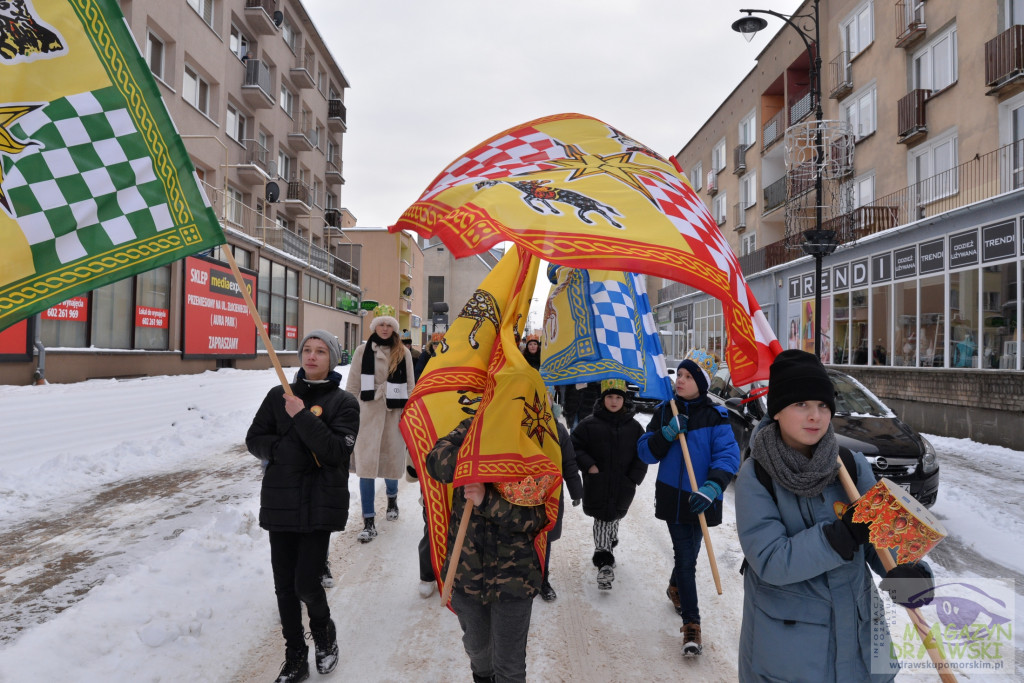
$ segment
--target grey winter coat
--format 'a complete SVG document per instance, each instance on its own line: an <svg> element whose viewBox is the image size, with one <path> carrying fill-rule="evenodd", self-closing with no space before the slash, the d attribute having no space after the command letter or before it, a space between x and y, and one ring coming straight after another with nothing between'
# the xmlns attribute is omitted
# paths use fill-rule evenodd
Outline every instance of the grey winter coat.
<svg viewBox="0 0 1024 683"><path fill-rule="evenodd" d="M736 530L748 565L744 573L744 596L738 667L740 681L786 681L790 683L811 682L888 681L894 678L898 668L889 669L890 635L882 613L872 614L873 599L880 605L868 565L882 577L886 573L870 545L862 546L851 561L844 561L827 541L822 528L837 519L832 503L847 500L838 478L816 498L799 497L772 481L776 497L757 479L753 459L746 459L739 471L735 485ZM858 490L865 491L876 483L868 464L861 454L855 454ZM874 667L881 673L872 675L872 647L877 654Z"/></svg>
<svg viewBox="0 0 1024 683"><path fill-rule="evenodd" d="M360 370L362 366L362 359L368 344L372 344L372 351L375 355L375 393L372 402L359 399L360 411L359 435L352 458L355 474L361 478L377 478L398 479L405 474L406 447L399 428L402 409L387 409L384 397L390 349L366 341L357 348L353 355L346 381L346 390L358 398L360 394ZM412 357L409 350L405 348L405 358L408 391L411 396L415 382Z"/></svg>

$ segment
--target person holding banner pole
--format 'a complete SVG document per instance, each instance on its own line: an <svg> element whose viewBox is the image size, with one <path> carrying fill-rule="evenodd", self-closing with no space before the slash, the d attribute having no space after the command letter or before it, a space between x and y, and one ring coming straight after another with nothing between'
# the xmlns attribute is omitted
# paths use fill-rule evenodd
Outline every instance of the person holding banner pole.
<svg viewBox="0 0 1024 683"><path fill-rule="evenodd" d="M399 325L392 306L382 305L376 308L370 326L370 338L355 350L345 389L359 398L360 407L360 435L353 456L355 474L360 478L359 486L364 527L357 537L362 544L370 542L377 537L374 502L376 478L384 478L388 504L386 517L390 522L398 519L398 479L405 473L406 449L399 427L402 411L415 385L415 375L411 353L399 339Z"/></svg>
<svg viewBox="0 0 1024 683"><path fill-rule="evenodd" d="M659 405L638 444L638 454L645 463L659 465L655 490L655 517L666 522L673 545L674 565L667 592L683 622L683 656L701 655L703 645L696 582L697 557L708 526L720 525L722 518L722 494L739 467L740 454L725 408L718 408L707 396L710 379L717 370L717 363L711 354L694 348L677 368L673 399ZM708 553L712 571L718 587L717 566L709 546Z"/></svg>

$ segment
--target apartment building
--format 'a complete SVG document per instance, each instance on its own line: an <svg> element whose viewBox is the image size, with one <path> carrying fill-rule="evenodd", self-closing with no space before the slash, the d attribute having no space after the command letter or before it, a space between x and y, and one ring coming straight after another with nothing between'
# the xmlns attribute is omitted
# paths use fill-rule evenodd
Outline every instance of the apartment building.
<svg viewBox="0 0 1024 683"><path fill-rule="evenodd" d="M832 232L836 251L824 257L821 281L816 283L814 260L801 249L807 222L791 209L815 191L786 152L788 131L815 121L816 96L809 72L813 56L795 29L769 18L778 32L758 57L756 65L676 156L737 254L753 291L784 348L814 349L814 300L817 285L822 290L821 325L823 361L856 375L913 422L945 433L1021 447L1022 438L1008 436L1024 405L1019 326L1024 225L1024 5L1021 0L807 0L795 14L813 15L817 6L820 36L822 118L844 134L829 138L821 150L830 159L822 229ZM721 352L725 343L721 307L717 301L677 283L661 283L656 310L668 356L678 358L695 345ZM812 21L796 20L813 37Z"/></svg>
<svg viewBox="0 0 1024 683"><path fill-rule="evenodd" d="M225 231L234 259L255 285L257 307L273 347L291 364L304 329L325 328L336 333L344 347L353 348L360 338L360 249L343 231L355 225L355 217L341 205L343 140L346 132L345 91L349 83L307 11L299 0L121 0L120 5L137 43L158 82L163 97ZM29 383L44 359L32 358L32 340L37 337L45 353L45 379L59 383L91 378L190 373L220 367L269 368L269 358L247 315L215 316L189 303L190 280L220 277L227 271L221 247L200 258L191 258L93 291L38 316L29 324L29 346L23 359L0 363L0 383ZM64 308L75 309L75 317L62 315Z"/></svg>
<svg viewBox="0 0 1024 683"><path fill-rule="evenodd" d="M427 276L427 295L426 302L429 318L425 320L427 333L444 332L455 319L486 277L502 258L504 251L494 248L473 256L457 259L452 256L450 249L438 239L426 241L422 246ZM435 312L435 304L445 310Z"/></svg>

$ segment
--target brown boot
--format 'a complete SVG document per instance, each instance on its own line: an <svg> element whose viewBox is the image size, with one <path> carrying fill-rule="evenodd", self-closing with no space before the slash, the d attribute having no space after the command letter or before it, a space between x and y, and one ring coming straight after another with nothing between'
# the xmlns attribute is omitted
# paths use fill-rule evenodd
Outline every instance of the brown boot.
<svg viewBox="0 0 1024 683"><path fill-rule="evenodd" d="M672 603L677 614L681 616L682 610L677 586L669 584L666 593Z"/></svg>
<svg viewBox="0 0 1024 683"><path fill-rule="evenodd" d="M680 630L684 635L683 653L684 657L690 657L702 654L701 628L699 623L685 623Z"/></svg>

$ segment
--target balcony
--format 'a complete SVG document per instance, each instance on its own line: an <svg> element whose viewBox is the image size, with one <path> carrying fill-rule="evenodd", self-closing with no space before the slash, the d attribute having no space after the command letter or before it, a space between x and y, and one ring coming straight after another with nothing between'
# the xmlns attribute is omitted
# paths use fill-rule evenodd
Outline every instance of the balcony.
<svg viewBox="0 0 1024 683"><path fill-rule="evenodd" d="M986 86L990 88L986 93L987 95L1008 94L1024 89L1024 25L1015 25L985 44L985 72Z"/></svg>
<svg viewBox="0 0 1024 683"><path fill-rule="evenodd" d="M325 180L330 185L343 185L345 181L342 172L342 162L338 153L334 152L326 160Z"/></svg>
<svg viewBox="0 0 1024 683"><path fill-rule="evenodd" d="M931 91L924 89L914 89L898 101L898 143L907 144L914 142L927 135L927 129L925 113L925 104Z"/></svg>
<svg viewBox="0 0 1024 683"><path fill-rule="evenodd" d="M315 84L314 75L315 55L312 50L306 48L299 52L295 65L290 68L290 76L293 83L300 89L306 89L313 88Z"/></svg>
<svg viewBox="0 0 1024 683"><path fill-rule="evenodd" d="M341 228L341 215L339 209L330 208L325 210L324 215L324 220L326 225L333 228Z"/></svg>
<svg viewBox="0 0 1024 683"><path fill-rule="evenodd" d="M781 264L786 263L803 255L800 250L788 248L784 239L755 250L748 254L738 257L742 272L747 276Z"/></svg>
<svg viewBox="0 0 1024 683"><path fill-rule="evenodd" d="M288 135L288 139L290 147L297 152L311 151L317 147L319 143L319 132L314 126L312 117L309 112L303 112L302 115L295 119L292 130Z"/></svg>
<svg viewBox="0 0 1024 683"><path fill-rule="evenodd" d="M785 127L785 111L781 110L765 123L762 128L762 151L768 150L771 145L783 138Z"/></svg>
<svg viewBox="0 0 1024 683"><path fill-rule="evenodd" d="M747 227L746 214L747 206L745 202L739 202L733 205L734 230L740 231Z"/></svg>
<svg viewBox="0 0 1024 683"><path fill-rule="evenodd" d="M275 98L273 94L273 85L269 66L263 61L251 58L245 61L246 74L242 87L242 100L250 107L260 109L269 109L275 106Z"/></svg>
<svg viewBox="0 0 1024 683"><path fill-rule="evenodd" d="M924 0L898 0L895 4L896 38L895 47L909 48L915 45L925 35L927 26L924 20Z"/></svg>
<svg viewBox="0 0 1024 683"><path fill-rule="evenodd" d="M238 165L237 170L240 180L251 184L264 183L274 175L274 171L269 150L257 140L245 139L244 163Z"/></svg>
<svg viewBox="0 0 1024 683"><path fill-rule="evenodd" d="M853 88L852 67L849 57L850 57L849 51L842 51L830 61L829 68L830 98L835 99L841 99L851 92Z"/></svg>
<svg viewBox="0 0 1024 683"><path fill-rule="evenodd" d="M787 196L787 177L783 176L763 189L764 205L764 209L763 213L767 213L784 204L785 204Z"/></svg>
<svg viewBox="0 0 1024 683"><path fill-rule="evenodd" d="M278 31L278 27L273 18L277 2L277 0L246 0L244 14L249 25L256 34L263 35L270 35Z"/></svg>
<svg viewBox="0 0 1024 683"><path fill-rule="evenodd" d="M344 102L340 99L332 99L328 101L328 125L332 131L339 132L344 132L347 130L346 117L347 112Z"/></svg>
<svg viewBox="0 0 1024 683"><path fill-rule="evenodd" d="M734 147L734 174L739 175L745 173L747 169L746 158L746 152L749 146L748 144L743 143Z"/></svg>
<svg viewBox="0 0 1024 683"><path fill-rule="evenodd" d="M805 88L796 90L789 99L789 123L792 125L800 121L810 113L813 107L813 97L810 86L806 86Z"/></svg>
<svg viewBox="0 0 1024 683"><path fill-rule="evenodd" d="M412 313L412 302L410 298L403 296L399 297L399 313Z"/></svg>
<svg viewBox="0 0 1024 683"><path fill-rule="evenodd" d="M399 262L400 268L400 275L403 280L410 280L412 276L412 267L410 263L404 260Z"/></svg>
<svg viewBox="0 0 1024 683"><path fill-rule="evenodd" d="M285 208L291 207L303 209L308 213L311 206L311 199L312 195L311 188L304 182L300 180L292 180L288 182L288 187L285 199Z"/></svg>

